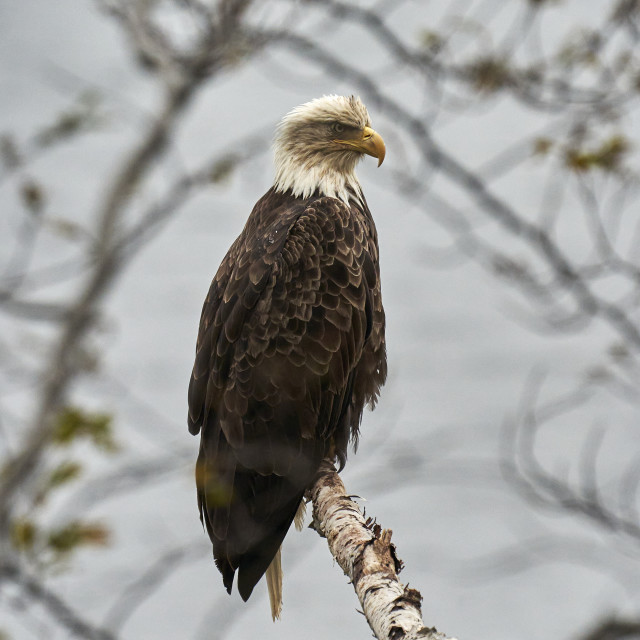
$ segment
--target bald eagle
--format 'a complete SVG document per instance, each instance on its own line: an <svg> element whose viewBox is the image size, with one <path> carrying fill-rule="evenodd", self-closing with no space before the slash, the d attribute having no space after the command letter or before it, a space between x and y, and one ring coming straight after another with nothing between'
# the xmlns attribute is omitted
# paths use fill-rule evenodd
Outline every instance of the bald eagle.
<svg viewBox="0 0 640 640"><path fill-rule="evenodd" d="M283 117L274 139L276 181L254 207L241 234L232 245L216 273L203 306L188 396L190 433L201 434L196 477L199 514L211 540L215 562L229 594L237 570L237 589L245 602L265 572L274 619L280 615L282 578L280 548L324 457L344 465L349 441L356 442L363 409L367 404L373 407L386 377L385 320L381 296L377 232L354 169L365 153L378 159L378 167L386 155L382 137L372 129L368 112L359 98L330 95L302 104Z"/></svg>

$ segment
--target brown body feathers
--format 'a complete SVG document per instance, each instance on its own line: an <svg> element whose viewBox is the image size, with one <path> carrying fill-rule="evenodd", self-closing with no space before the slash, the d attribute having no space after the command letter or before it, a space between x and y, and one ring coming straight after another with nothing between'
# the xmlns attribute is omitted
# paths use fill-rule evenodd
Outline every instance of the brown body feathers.
<svg viewBox="0 0 640 640"><path fill-rule="evenodd" d="M364 405L374 404L386 374L383 309L381 300L376 230L366 204L348 206L334 198L315 197L300 199L271 190L257 203L245 227L219 267L203 307L197 343L196 358L189 389L189 430L202 435L197 468L198 500L201 516L212 541L215 560L229 592L237 569L239 594L246 600L274 557L295 516L298 506L322 459L332 452L344 464L349 438L356 438Z"/></svg>

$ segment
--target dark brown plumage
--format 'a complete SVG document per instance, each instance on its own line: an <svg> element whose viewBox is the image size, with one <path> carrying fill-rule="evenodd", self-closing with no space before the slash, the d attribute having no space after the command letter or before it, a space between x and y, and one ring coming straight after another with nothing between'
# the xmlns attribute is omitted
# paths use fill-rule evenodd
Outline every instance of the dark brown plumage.
<svg viewBox="0 0 640 640"><path fill-rule="evenodd" d="M363 196L345 201L317 193L305 198L271 188L256 204L240 236L234 242L215 275L202 310L194 366L189 388L189 431L202 434L196 472L199 512L212 542L215 561L229 593L237 570L239 594L246 600L278 551L322 459L329 456L344 465L349 440L356 440L364 405L374 405L387 372L376 228Z"/></svg>

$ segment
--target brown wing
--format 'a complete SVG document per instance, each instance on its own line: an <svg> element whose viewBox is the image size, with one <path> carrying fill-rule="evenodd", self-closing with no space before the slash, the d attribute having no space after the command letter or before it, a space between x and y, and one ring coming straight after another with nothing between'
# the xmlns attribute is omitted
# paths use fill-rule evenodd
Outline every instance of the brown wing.
<svg viewBox="0 0 640 640"><path fill-rule="evenodd" d="M200 513L213 543L214 556L226 587L230 592L235 570L239 569L238 588L245 601L270 563L291 524L301 498L312 481L322 459L331 453L344 462L349 434L356 434L364 403L373 401L384 378L384 321L379 292L375 231L367 211L348 207L336 199L316 198L305 203L270 192L256 207L243 232L225 258L213 282L203 310L189 395L189 426L192 434L201 430L201 443L196 475ZM359 370L363 362L371 371Z"/></svg>

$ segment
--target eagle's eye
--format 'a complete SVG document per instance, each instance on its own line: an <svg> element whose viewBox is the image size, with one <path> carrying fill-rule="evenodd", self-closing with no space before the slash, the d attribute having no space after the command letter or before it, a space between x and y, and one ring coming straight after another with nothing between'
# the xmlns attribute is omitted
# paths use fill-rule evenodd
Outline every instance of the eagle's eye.
<svg viewBox="0 0 640 640"><path fill-rule="evenodd" d="M335 122L332 126L333 131L335 131L337 133L341 133L344 131L345 127L341 123L337 122Z"/></svg>

